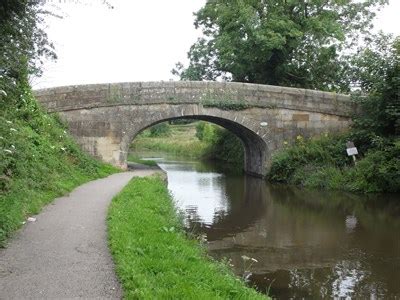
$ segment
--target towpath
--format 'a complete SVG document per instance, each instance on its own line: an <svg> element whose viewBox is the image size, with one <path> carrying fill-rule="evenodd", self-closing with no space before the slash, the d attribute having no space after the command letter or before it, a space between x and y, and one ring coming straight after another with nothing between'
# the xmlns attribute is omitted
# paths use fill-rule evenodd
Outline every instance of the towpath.
<svg viewBox="0 0 400 300"><path fill-rule="evenodd" d="M38 215L35 222L29 222L18 232L5 249L0 249L0 299L53 299L76 298L117 299L121 298L122 291L115 274L113 262L108 250L106 228L106 212L111 199L126 185L133 176L145 176L153 174L155 170L139 170L132 172L118 173L105 178L89 182L77 188L68 195L58 198Z"/></svg>

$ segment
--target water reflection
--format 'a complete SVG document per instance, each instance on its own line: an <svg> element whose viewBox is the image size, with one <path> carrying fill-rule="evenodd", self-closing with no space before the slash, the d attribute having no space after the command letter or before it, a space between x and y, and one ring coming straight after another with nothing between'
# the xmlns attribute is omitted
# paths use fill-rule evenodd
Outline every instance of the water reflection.
<svg viewBox="0 0 400 300"><path fill-rule="evenodd" d="M269 290L269 294L278 298L318 298L345 297L368 298L391 298L400 297L400 195L370 196L362 196L337 192L325 192L305 190L287 186L266 184L263 180L245 176L232 176L224 175L211 166L193 162L161 161L160 166L168 172L169 187L178 203L185 212L186 225L192 230L205 233L209 242L209 251L216 258L226 257L230 259L238 275L251 271L250 283L261 291ZM243 258L243 254L259 261L250 266Z"/></svg>

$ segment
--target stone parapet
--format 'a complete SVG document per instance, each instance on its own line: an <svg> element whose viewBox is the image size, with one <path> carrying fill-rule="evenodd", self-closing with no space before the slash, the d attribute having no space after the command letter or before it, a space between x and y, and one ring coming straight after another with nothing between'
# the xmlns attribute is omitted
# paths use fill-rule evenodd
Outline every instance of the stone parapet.
<svg viewBox="0 0 400 300"><path fill-rule="evenodd" d="M82 85L59 87L39 90L35 90L36 97L48 111L53 112L126 105L183 104L200 104L228 109L235 106L240 109L253 107L264 108L280 108L329 114L349 117L356 109L355 105L347 95L303 89L264 85L230 82L204 82L180 81L178 82L138 82Z"/></svg>

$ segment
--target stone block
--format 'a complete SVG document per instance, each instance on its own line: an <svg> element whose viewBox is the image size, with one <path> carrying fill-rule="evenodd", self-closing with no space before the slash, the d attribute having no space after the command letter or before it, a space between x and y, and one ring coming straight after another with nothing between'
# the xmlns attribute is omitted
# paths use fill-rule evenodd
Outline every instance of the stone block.
<svg viewBox="0 0 400 300"><path fill-rule="evenodd" d="M297 113L292 115L292 120L295 121L307 121L307 123L310 119L310 118L309 114L301 114Z"/></svg>

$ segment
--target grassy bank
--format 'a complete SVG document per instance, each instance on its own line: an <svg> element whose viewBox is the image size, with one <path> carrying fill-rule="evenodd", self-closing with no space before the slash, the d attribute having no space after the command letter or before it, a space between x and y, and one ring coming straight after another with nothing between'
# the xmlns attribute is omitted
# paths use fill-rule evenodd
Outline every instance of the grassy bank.
<svg viewBox="0 0 400 300"><path fill-rule="evenodd" d="M347 156L346 149L346 141L352 139L351 132L343 135L317 137L307 140L299 137L294 145L289 146L274 156L270 173L269 174L269 179L274 182L288 183L313 188L342 190L361 193L382 192L400 192L400 139L382 139L382 143L378 146L371 146L360 154L355 166L352 159Z"/></svg>
<svg viewBox="0 0 400 300"><path fill-rule="evenodd" d="M209 145L207 142L200 141L196 136L196 129L195 124L189 124L185 125L167 125L168 130L160 134L152 134L150 130L145 131L134 140L131 149L134 151L149 151L170 153L176 155L191 158L202 158L207 154Z"/></svg>
<svg viewBox="0 0 400 300"><path fill-rule="evenodd" d="M0 119L0 245L4 245L9 236L22 225L27 216L38 213L44 205L50 202L56 197L64 194L81 184L90 180L106 176L119 170L115 168L100 162L83 153L67 133L67 129L56 117L46 114L37 104L31 93L29 86L23 85L15 88L15 94L10 93L5 97L0 97L1 106Z"/></svg>
<svg viewBox="0 0 400 300"><path fill-rule="evenodd" d="M170 195L165 185L160 178L152 177L148 178L134 178L121 193L114 198L108 213L109 244L116 264L117 273L122 283L125 299L265 299L265 296L259 294L254 290L246 287L242 281L235 277L226 265L214 261L207 256L204 249L199 245L198 241L188 239L183 230L181 221L177 213Z"/></svg>
<svg viewBox="0 0 400 300"><path fill-rule="evenodd" d="M163 125L161 133L153 134L151 130L147 130L137 137L131 147L132 150L141 152L146 151L171 153L178 156L206 160L215 160L228 163L235 166L235 169L242 169L244 157L242 144L237 137L228 131L218 126L205 122L196 122L184 125Z"/></svg>

